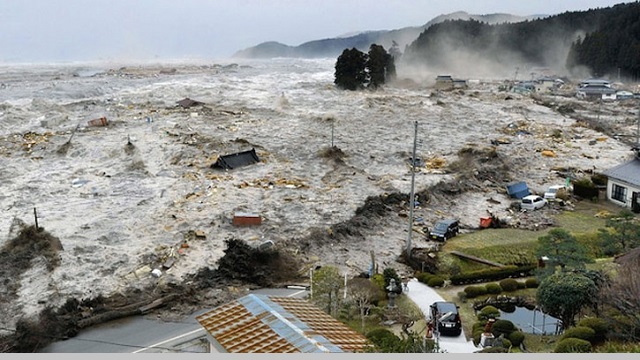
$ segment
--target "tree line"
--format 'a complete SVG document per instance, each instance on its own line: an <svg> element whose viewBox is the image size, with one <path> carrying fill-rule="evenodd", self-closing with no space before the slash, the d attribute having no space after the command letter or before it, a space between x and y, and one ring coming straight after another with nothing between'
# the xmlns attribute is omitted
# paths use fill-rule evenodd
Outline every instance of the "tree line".
<svg viewBox="0 0 640 360"><path fill-rule="evenodd" d="M446 65L454 51L462 51L502 65L512 65L515 59L536 66L548 66L558 58L558 49L570 48L569 54L564 61L569 71L581 65L589 68L594 75L601 76L614 74L636 79L640 76L640 3L636 1L605 8L571 12L529 21L491 25L474 20L450 20L435 24L423 31L415 41L408 46L405 52L406 60L433 66Z"/></svg>

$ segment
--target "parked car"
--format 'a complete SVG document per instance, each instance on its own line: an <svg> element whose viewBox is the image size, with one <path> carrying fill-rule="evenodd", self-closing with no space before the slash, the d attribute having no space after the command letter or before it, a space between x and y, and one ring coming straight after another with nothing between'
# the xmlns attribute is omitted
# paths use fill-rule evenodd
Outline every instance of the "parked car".
<svg viewBox="0 0 640 360"><path fill-rule="evenodd" d="M430 318L429 320L436 330L442 335L459 336L462 332L461 318L459 312L459 306L453 302L439 301L430 305Z"/></svg>
<svg viewBox="0 0 640 360"><path fill-rule="evenodd" d="M526 210L534 210L539 209L543 207L547 204L547 200L537 195L530 195L523 197L521 200L520 208Z"/></svg>
<svg viewBox="0 0 640 360"><path fill-rule="evenodd" d="M554 201L556 198L559 192L565 192L565 194L568 190L566 186L564 185L551 185L544 194L544 198L548 201Z"/></svg>
<svg viewBox="0 0 640 360"><path fill-rule="evenodd" d="M440 241L445 241L457 235L459 231L459 221L455 219L446 219L437 222L431 230L429 234L429 239Z"/></svg>

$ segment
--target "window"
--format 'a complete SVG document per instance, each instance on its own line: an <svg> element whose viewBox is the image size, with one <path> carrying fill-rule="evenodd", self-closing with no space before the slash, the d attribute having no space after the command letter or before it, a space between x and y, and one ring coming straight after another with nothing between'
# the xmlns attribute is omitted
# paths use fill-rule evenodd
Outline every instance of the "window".
<svg viewBox="0 0 640 360"><path fill-rule="evenodd" d="M612 193L611 195L612 199L617 200L621 202L626 202L626 188L616 184L613 184L612 189Z"/></svg>

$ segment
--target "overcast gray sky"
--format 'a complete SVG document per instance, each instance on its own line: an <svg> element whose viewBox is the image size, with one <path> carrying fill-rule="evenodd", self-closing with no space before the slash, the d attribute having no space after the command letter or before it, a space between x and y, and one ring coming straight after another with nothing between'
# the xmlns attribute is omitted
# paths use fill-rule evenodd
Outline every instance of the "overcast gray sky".
<svg viewBox="0 0 640 360"><path fill-rule="evenodd" d="M509 13L514 15L555 14L610 6L628 1L593 0L396 0L126 0L0 0L0 62L29 62L182 58L223 59L242 49L267 41L275 41L294 46L309 41L330 38L357 31L376 30L389 30L422 25L438 15L461 11L476 14Z"/></svg>

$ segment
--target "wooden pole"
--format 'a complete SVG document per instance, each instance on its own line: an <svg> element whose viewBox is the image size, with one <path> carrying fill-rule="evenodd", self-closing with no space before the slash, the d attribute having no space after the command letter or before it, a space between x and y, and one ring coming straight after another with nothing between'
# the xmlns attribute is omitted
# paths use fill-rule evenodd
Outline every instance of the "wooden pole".
<svg viewBox="0 0 640 360"><path fill-rule="evenodd" d="M411 257L413 224L414 208L415 196L414 192L415 182L415 169L416 157L417 135L417 131L418 123L416 120L414 123L414 138L412 155L411 178L411 187L409 205L409 223L408 236L406 246L406 258L408 261Z"/></svg>
<svg viewBox="0 0 640 360"><path fill-rule="evenodd" d="M34 207L33 211L34 210L35 226L37 231L39 230L38 219L37 215L37 211L35 207Z"/></svg>

